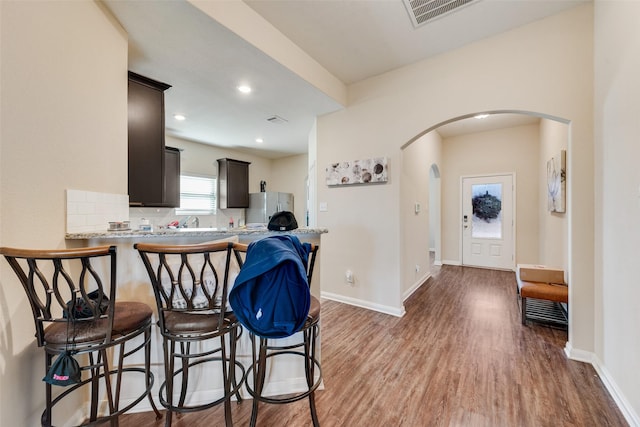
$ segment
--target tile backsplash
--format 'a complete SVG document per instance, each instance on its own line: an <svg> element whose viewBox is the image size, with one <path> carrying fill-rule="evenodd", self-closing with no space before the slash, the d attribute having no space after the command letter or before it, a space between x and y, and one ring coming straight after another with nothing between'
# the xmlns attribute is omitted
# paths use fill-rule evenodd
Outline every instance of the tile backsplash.
<svg viewBox="0 0 640 427"><path fill-rule="evenodd" d="M68 189L66 191L66 233L75 233L105 231L108 229L108 223L115 221L129 221L129 199L128 195L105 193Z"/></svg>
<svg viewBox="0 0 640 427"><path fill-rule="evenodd" d="M138 230L142 219L148 220L154 230L164 228L172 221L186 219L188 215L177 215L174 208L155 208L129 207L129 199L128 195L104 193L67 189L66 194L67 203L66 228L66 233L82 233L107 231L109 222L130 221L132 229ZM244 223L244 209L217 210L217 215L197 215L200 228L227 228L232 217L236 228L240 223ZM195 227L193 215L188 222L189 227Z"/></svg>
<svg viewBox="0 0 640 427"><path fill-rule="evenodd" d="M169 208L131 207L129 211L129 218L131 222L131 227L135 229L139 227L140 221L142 218L149 220L154 231L165 227L171 222L175 220L179 221L189 218L188 227L195 227L193 220L197 216L200 228L227 228L229 221L232 217L236 226L238 226L238 220L244 221L244 209L236 209L218 210L216 215L182 215L176 214L175 209Z"/></svg>

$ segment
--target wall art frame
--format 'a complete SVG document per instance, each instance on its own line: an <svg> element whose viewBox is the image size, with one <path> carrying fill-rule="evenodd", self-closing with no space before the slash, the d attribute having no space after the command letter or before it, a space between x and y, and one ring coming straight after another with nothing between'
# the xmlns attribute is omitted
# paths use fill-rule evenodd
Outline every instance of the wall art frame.
<svg viewBox="0 0 640 427"><path fill-rule="evenodd" d="M326 184L329 186L338 186L364 184L386 183L388 180L388 162L386 157L377 157L365 159L332 163L326 167Z"/></svg>
<svg viewBox="0 0 640 427"><path fill-rule="evenodd" d="M560 152L547 161L547 179L548 211L553 212L562 213L566 212L566 150L560 150Z"/></svg>

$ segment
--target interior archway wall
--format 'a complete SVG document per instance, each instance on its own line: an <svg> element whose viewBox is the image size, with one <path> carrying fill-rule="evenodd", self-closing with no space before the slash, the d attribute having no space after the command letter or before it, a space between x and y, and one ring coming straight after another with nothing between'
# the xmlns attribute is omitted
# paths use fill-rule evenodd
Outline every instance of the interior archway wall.
<svg viewBox="0 0 640 427"><path fill-rule="evenodd" d="M429 250L434 253L434 265L438 266L442 264L441 247L441 176L439 167L436 163L432 163L429 169L429 201L428 205L429 213Z"/></svg>
<svg viewBox="0 0 640 427"><path fill-rule="evenodd" d="M404 164L402 187L419 187L420 183L410 181L418 174L405 173L405 169L415 162L430 170L428 190L429 203L423 219L429 223L429 246L434 249L436 238L442 236L442 251L436 251L436 258L446 264L461 265L460 176L487 175L498 173L513 173L515 177L515 263L542 264L568 269L567 216L563 213L548 212L546 201L546 162L568 147L568 126L565 120L553 120L542 114L535 114L510 112L510 114L494 114L483 122L467 117L446 123L454 124L456 131L452 132L452 126L437 126L403 148L403 159L407 157L413 158ZM405 233L402 246L419 247L410 241L417 238L414 233ZM438 145L438 151L408 148L416 145L431 144ZM435 166L439 180L434 179L432 171ZM419 161L412 159L418 155L424 156ZM437 158L431 152L440 153ZM440 202L440 187L443 195Z"/></svg>
<svg viewBox="0 0 640 427"><path fill-rule="evenodd" d="M546 113L551 116L564 118L570 124L567 166L569 172L567 201L570 302L569 348L593 352L594 320L593 256L594 252L593 178L593 5L585 4L564 12L418 63L349 86L349 104L346 109L318 118L318 174L324 174L324 166L332 162L386 155L389 165L389 181L382 185L333 187L318 185L318 202L327 203L328 211L318 213L318 224L331 230L323 239L323 256L320 270L323 295L346 302L397 315L403 314L402 257L407 250L402 247L402 217L414 203L407 203L401 189L404 160L401 148L416 136L425 133L425 123L440 124L454 117L462 117L470 112L501 111L507 105L511 111ZM344 272L350 268L357 278L353 287L344 282Z"/></svg>

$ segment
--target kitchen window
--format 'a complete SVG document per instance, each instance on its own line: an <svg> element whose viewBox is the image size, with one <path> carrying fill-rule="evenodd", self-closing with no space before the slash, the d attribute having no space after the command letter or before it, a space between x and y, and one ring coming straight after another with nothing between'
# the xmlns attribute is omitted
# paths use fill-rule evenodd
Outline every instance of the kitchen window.
<svg viewBox="0 0 640 427"><path fill-rule="evenodd" d="M180 207L176 209L176 214L193 215L215 215L217 206L216 199L216 177L212 176L187 174L180 175Z"/></svg>

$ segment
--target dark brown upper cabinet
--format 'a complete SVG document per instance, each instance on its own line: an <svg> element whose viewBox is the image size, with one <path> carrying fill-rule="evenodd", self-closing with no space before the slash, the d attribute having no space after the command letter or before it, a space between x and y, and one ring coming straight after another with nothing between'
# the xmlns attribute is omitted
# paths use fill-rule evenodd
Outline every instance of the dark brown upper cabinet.
<svg viewBox="0 0 640 427"><path fill-rule="evenodd" d="M172 147L165 147L165 163L164 186L164 206L176 207L180 207L180 150Z"/></svg>
<svg viewBox="0 0 640 427"><path fill-rule="evenodd" d="M172 86L134 73L129 71L128 98L128 189L130 206L175 207L179 206L179 150L165 148L165 120L164 91Z"/></svg>
<svg viewBox="0 0 640 427"><path fill-rule="evenodd" d="M249 169L250 162L241 161L227 158L217 159L218 165L218 180L219 184L218 199L218 207L221 209L236 208L245 208L249 207Z"/></svg>

